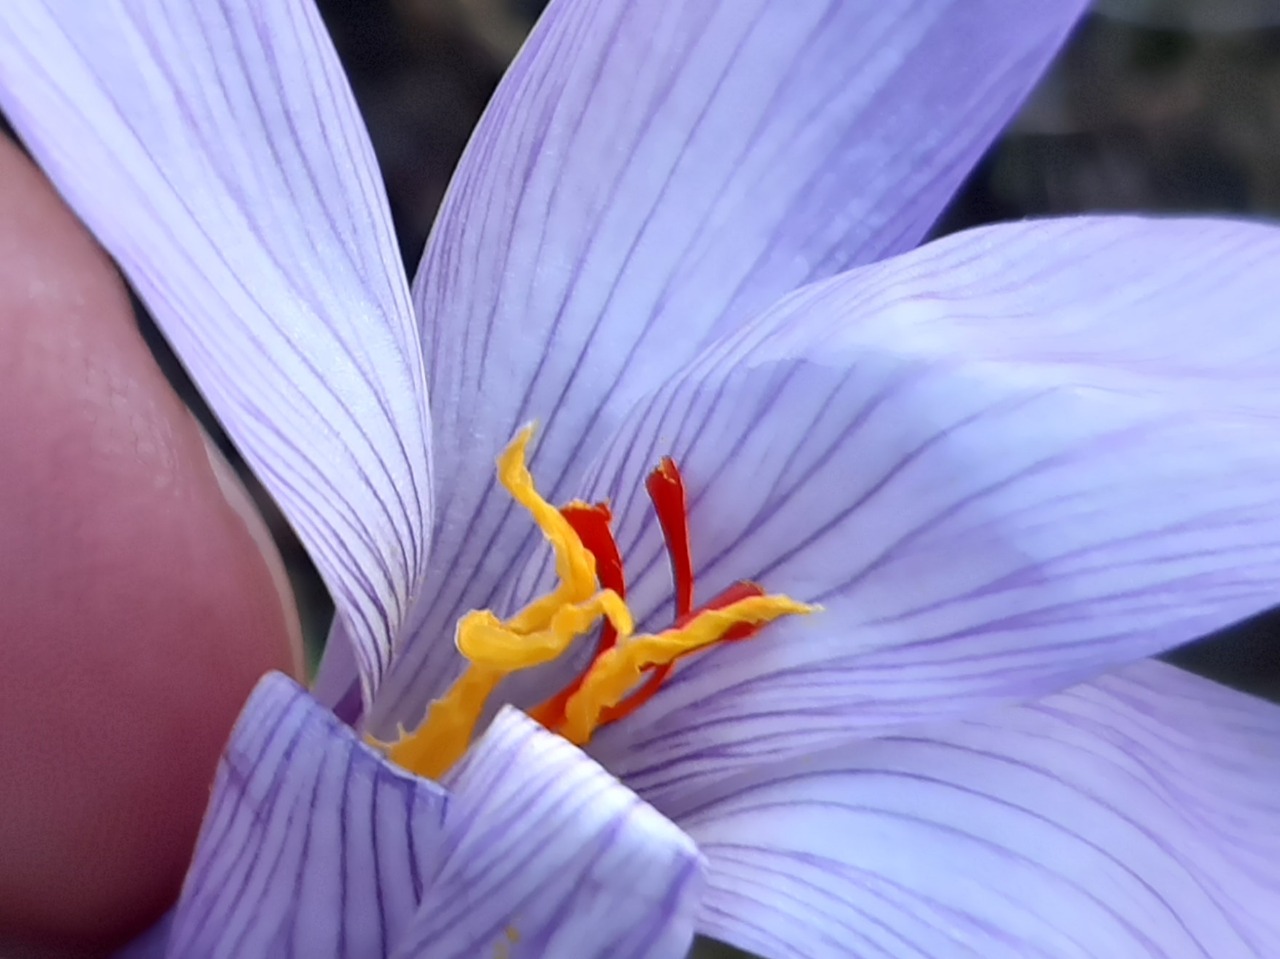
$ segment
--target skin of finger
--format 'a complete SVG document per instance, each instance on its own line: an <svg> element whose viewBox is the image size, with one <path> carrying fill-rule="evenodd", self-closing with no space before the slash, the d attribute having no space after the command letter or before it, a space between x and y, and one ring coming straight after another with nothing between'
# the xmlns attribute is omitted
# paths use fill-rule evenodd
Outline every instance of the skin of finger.
<svg viewBox="0 0 1280 959"><path fill-rule="evenodd" d="M0 589L0 940L98 953L130 939L163 913L180 888L222 746L247 694L261 675L273 669L300 675L301 653L293 601L281 592L284 575L260 523L228 470L211 462L200 429L168 385L138 334L125 290L112 264L28 159L8 141L0 142Z"/></svg>

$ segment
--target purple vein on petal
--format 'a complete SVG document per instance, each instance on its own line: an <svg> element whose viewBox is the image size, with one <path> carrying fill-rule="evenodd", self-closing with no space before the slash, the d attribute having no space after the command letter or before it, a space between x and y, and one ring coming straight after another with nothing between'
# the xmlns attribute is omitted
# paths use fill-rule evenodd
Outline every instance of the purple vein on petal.
<svg viewBox="0 0 1280 959"><path fill-rule="evenodd" d="M423 868L434 869L446 799L439 787L401 772L359 742L353 733L286 678L276 675L264 679L251 699L220 766L209 811L175 915L170 940L170 955L193 959L204 956L253 955L358 957L385 954L410 922L421 900Z"/></svg>

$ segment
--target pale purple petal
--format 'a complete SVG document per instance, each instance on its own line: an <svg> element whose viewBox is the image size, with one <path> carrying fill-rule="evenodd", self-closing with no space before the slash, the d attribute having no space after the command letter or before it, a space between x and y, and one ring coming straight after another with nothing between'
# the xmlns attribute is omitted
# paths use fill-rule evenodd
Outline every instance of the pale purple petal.
<svg viewBox="0 0 1280 959"><path fill-rule="evenodd" d="M447 805L443 789L389 765L294 683L277 673L260 682L240 719L220 765L194 859L174 917L168 955L174 959L269 956L273 959L361 959L388 955L411 922L436 867Z"/></svg>
<svg viewBox="0 0 1280 959"><path fill-rule="evenodd" d="M803 291L711 351L639 406L606 453L586 498L612 497L636 615L653 629L670 622L670 574L641 480L661 455L673 454L690 489L693 547L703 601L740 578L825 606L823 613L777 623L749 642L725 646L691 662L639 714L601 733L592 750L633 786L734 768L746 758L810 751L825 741L1035 698L1197 637L1280 602L1280 271L1280 229L1212 220L1155 221L1128 218L1052 221L995 227L961 235ZM538 581L532 566L522 584L528 593Z"/></svg>
<svg viewBox="0 0 1280 959"><path fill-rule="evenodd" d="M557 0L549 9L500 88L461 162L414 285L432 377L437 451L450 472L442 480L432 592L413 618L423 642L401 657L378 713L403 717L420 708L455 663L447 641L461 612L490 605L506 572L538 539L493 483L492 458L526 420L541 422L534 465L541 483L559 499L573 498L582 468L634 399L677 368L711 338L803 283L914 245L1053 54L1083 5L1075 0L919 0L887 4L876 0L709 0L635 3L629 0Z"/></svg>
<svg viewBox="0 0 1280 959"><path fill-rule="evenodd" d="M334 618L325 643L323 655L310 685L311 694L320 702L330 707L341 720L354 725L363 714L363 700L358 682L359 670L355 656L355 647L349 636L349 632L340 619Z"/></svg>
<svg viewBox="0 0 1280 959"><path fill-rule="evenodd" d="M1280 953L1280 708L1150 661L1025 707L1007 708L978 719L857 745L837 753L756 771L738 788L713 799L663 793L709 859L709 878L699 930L770 957L901 959L965 956L999 959L1160 956L1181 959L1253 959Z"/></svg>
<svg viewBox="0 0 1280 959"><path fill-rule="evenodd" d="M167 4L156 0L6 0L0 7L0 106L63 195L120 264L232 437L300 534L351 627L367 691L382 675L391 642L424 565L430 505L426 390L418 335L374 157L331 43L310 0L218 0Z"/></svg>
<svg viewBox="0 0 1280 959"><path fill-rule="evenodd" d="M507 955L521 959L685 959L693 936L693 918L700 905L704 862L687 836L571 745L512 709L502 713L447 782L451 795L440 871L426 894L416 921L392 959L462 959Z"/></svg>

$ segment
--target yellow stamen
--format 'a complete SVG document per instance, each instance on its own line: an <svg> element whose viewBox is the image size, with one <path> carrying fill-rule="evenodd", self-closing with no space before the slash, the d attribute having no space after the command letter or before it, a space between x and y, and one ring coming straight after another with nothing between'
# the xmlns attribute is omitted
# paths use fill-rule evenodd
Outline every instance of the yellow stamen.
<svg viewBox="0 0 1280 959"><path fill-rule="evenodd" d="M813 612L816 608L779 595L755 595L694 614L682 626L652 635L634 635L633 617L618 591L599 588L595 558L565 516L538 493L524 459L533 429L526 426L497 459L498 480L532 517L555 554L558 585L504 621L488 610L471 611L458 622L455 642L468 665L446 694L431 704L418 728L408 733L401 727L397 741L389 744L369 738L370 743L384 750L390 759L411 772L437 780L464 755L488 700L506 675L553 661L565 653L573 643L607 619L616 633L616 645L599 654L580 682L561 693L564 716L550 726L576 744L586 744L607 711L621 703L650 670L729 638L736 627L763 625L783 616ZM639 697L628 705L640 705Z"/></svg>
<svg viewBox="0 0 1280 959"><path fill-rule="evenodd" d="M466 751L483 707L505 674L500 670L470 664L444 696L432 702L418 728L409 734L401 726L397 742L387 744L370 739L371 744L383 749L389 759L408 771L430 779L438 779L458 761Z"/></svg>
<svg viewBox="0 0 1280 959"><path fill-rule="evenodd" d="M438 778L463 756L488 699L507 674L547 663L561 656L577 638L591 631L606 616L621 636L632 634L632 616L620 596L612 590L597 591L595 559L563 516L538 493L524 460L533 427L525 427L497 460L499 480L517 502L527 509L554 550L559 583L553 591L537 599L504 622L487 610L469 612L458 624L455 644L470 664L445 695L431 704L421 724L410 734L401 729L397 742L389 744L369 739L401 767L428 778Z"/></svg>
<svg viewBox="0 0 1280 959"><path fill-rule="evenodd" d="M498 479L516 502L527 510L555 552L557 573L560 583L552 592L533 601L507 622L509 628L521 634L543 629L561 606L583 602L596 592L597 584L595 559L561 513L538 493L526 464L526 451L533 433L533 426L525 426L497 459Z"/></svg>
<svg viewBox="0 0 1280 959"><path fill-rule="evenodd" d="M757 625L769 623L784 616L817 612L819 607L803 604L783 595L751 596L719 609L706 610L694 616L685 626L650 635L644 634L621 639L617 645L601 654L592 665L579 688L565 706L565 722L556 730L572 743L582 745L589 741L606 709L618 705L639 683L648 669L664 665L717 643L732 629L743 624Z"/></svg>
<svg viewBox="0 0 1280 959"><path fill-rule="evenodd" d="M471 611L458 624L456 646L467 660L509 672L535 667L555 660L565 652L573 640L593 629L602 617L607 617L621 636L630 635L634 629L632 617L624 601L613 590L604 590L580 603L562 606L552 612L542 628L524 633L514 626L515 618L503 623L489 610Z"/></svg>

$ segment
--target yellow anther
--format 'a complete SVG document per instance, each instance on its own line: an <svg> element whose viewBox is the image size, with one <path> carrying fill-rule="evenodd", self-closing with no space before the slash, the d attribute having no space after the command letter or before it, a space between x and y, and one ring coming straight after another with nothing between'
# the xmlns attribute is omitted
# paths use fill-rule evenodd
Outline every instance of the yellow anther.
<svg viewBox="0 0 1280 959"><path fill-rule="evenodd" d="M474 665L469 666L444 696L431 703L422 722L411 734L401 728L397 742L389 744L370 739L371 744L382 749L389 759L409 771L429 779L438 779L462 757L470 742L483 707L505 674L502 670Z"/></svg>
<svg viewBox="0 0 1280 959"><path fill-rule="evenodd" d="M813 613L821 609L781 595L750 596L718 609L704 610L683 626L655 634L633 635L601 654L592 665L579 688L569 699L565 707L565 722L557 731L571 742L581 745L587 743L598 725L603 711L618 704L638 685L647 669L666 665L679 658L715 644L736 626L766 624L784 616Z"/></svg>
<svg viewBox="0 0 1280 959"><path fill-rule="evenodd" d="M598 591L595 560L562 514L538 493L524 459L533 427L523 428L498 459L498 478L517 503L526 508L555 552L559 583L553 591L537 599L504 622L489 610L472 611L459 620L455 642L469 666L444 696L432 703L419 727L409 734L403 730L393 745L370 740L403 768L429 778L439 778L463 756L488 699L507 674L547 663L561 656L577 638L591 631L606 616L621 636L629 636L634 628L630 612L619 595L611 590Z"/></svg>
<svg viewBox="0 0 1280 959"><path fill-rule="evenodd" d="M369 739L404 769L431 778L440 778L464 756L488 701L507 674L552 662L606 618L614 629L601 634L601 647L616 643L599 653L585 674L551 701L549 726L576 744L585 744L602 721L611 721L642 705L663 681L662 666L719 642L750 634L755 628L784 616L814 612L817 608L780 595L758 595L760 588L748 583L754 593L729 603L730 596L689 618L683 626L652 635L634 635L633 617L618 591L599 588L595 558L567 518L539 494L524 461L533 427L524 428L497 459L499 481L530 514L556 555L557 586L504 621L488 609L469 612L458 623L455 642L468 667L443 696L431 703L421 724L410 734L401 729L398 740L391 745ZM648 688L637 691L648 669L652 671Z"/></svg>
<svg viewBox="0 0 1280 959"><path fill-rule="evenodd" d="M562 606L581 603L590 598L597 590L596 564L594 558L559 510L543 498L537 491L525 461L527 448L533 433L533 426L525 426L498 458L498 479L517 503L528 511L555 553L559 585L550 593L535 600L507 621L507 627L519 633L528 633L545 628L550 619Z"/></svg>
<svg viewBox="0 0 1280 959"><path fill-rule="evenodd" d="M513 619L503 623L489 610L471 611L459 622L456 641L459 650L468 661L508 672L534 667L553 661L564 653L574 640L593 629L603 616L608 618L620 636L628 636L635 630L630 612L621 598L613 590L603 590L581 603L561 606L552 613L545 627L534 632L522 633L512 627Z"/></svg>

